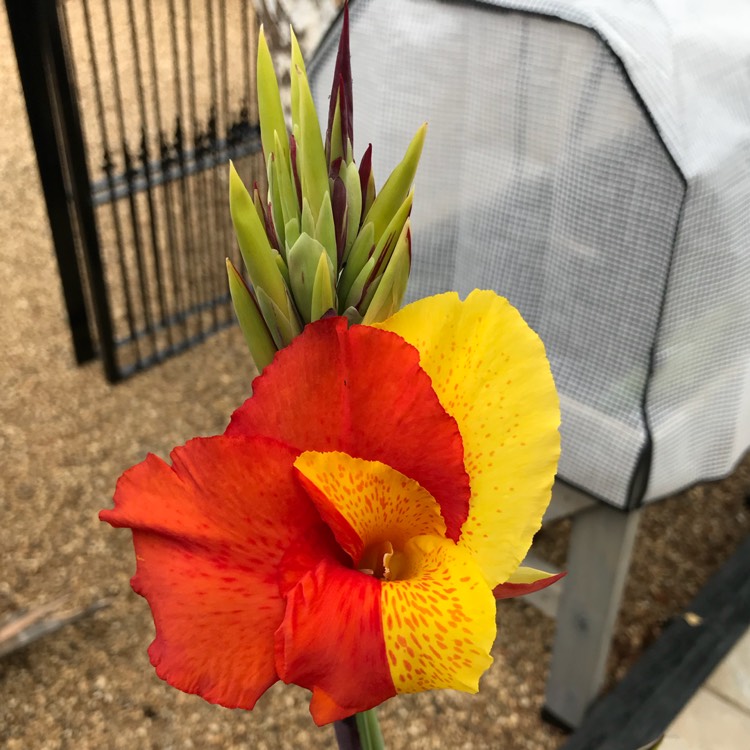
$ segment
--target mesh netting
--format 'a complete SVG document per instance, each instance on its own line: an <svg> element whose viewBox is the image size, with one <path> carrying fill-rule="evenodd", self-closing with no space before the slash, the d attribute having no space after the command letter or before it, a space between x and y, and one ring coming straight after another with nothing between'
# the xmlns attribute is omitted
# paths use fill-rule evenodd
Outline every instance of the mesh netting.
<svg viewBox="0 0 750 750"><path fill-rule="evenodd" d="M421 0L359 0L351 5L356 156L373 141L375 177L381 185L422 120L431 124L417 180L413 215L414 265L409 290L410 299L450 289L464 295L474 288L491 288L508 297L545 341L561 396L563 414L560 477L621 508L662 496L696 481L726 474L750 443L750 152L750 24L728 15L729 1L703 3L705 19L693 6L690 18L673 3L599 1L458 3ZM320 110L326 109L338 33L328 35L309 71Z"/></svg>

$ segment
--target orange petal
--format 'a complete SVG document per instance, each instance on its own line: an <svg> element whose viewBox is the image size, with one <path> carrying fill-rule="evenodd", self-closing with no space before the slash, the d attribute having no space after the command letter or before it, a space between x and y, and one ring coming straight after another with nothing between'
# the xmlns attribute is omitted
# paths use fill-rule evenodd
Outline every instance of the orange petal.
<svg viewBox="0 0 750 750"><path fill-rule="evenodd" d="M172 467L152 455L125 473L117 484L114 509L100 512L100 518L114 526L132 528L138 569L132 581L133 588L149 601L157 632L148 652L159 676L180 689L228 707L252 708L260 695L277 679L274 660L274 633L284 617L284 602L279 592L278 568L285 550L291 545L301 548L309 537L319 543L327 532L314 508L294 478L292 467L296 452L271 440L218 437L194 440L172 452Z"/></svg>
<svg viewBox="0 0 750 750"><path fill-rule="evenodd" d="M226 434L262 435L278 439L302 451L342 451L352 456L384 463L418 482L438 501L451 539L457 539L468 512L469 482L463 463L463 447L455 420L446 413L433 390L430 379L420 366L418 352L399 336L367 326L355 326L349 329L343 317L313 322L287 347L279 352L273 361L253 383L254 394L233 416Z"/></svg>
<svg viewBox="0 0 750 750"><path fill-rule="evenodd" d="M529 594L546 588L567 575L567 572L552 574L526 567L519 567L509 580L495 587L493 593L496 599L510 598Z"/></svg>
<svg viewBox="0 0 750 750"><path fill-rule="evenodd" d="M381 582L373 577L325 560L314 570L306 574L288 594L285 616L276 634L276 668L281 679L314 691L310 709L316 724L321 725L373 708L394 695L395 691L388 667L381 618Z"/></svg>

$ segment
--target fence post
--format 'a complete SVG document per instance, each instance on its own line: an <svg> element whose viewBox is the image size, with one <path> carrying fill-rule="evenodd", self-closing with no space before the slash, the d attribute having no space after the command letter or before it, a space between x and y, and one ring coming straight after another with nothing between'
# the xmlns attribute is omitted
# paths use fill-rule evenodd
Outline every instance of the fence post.
<svg viewBox="0 0 750 750"><path fill-rule="evenodd" d="M111 382L120 378L115 356L112 325L93 211L85 150L75 96L66 61L65 47L56 0L6 0L6 6L51 229L76 358L78 364L96 357L87 311L81 270L76 251L76 228L80 237L90 283L91 303L96 320L100 351L106 375Z"/></svg>

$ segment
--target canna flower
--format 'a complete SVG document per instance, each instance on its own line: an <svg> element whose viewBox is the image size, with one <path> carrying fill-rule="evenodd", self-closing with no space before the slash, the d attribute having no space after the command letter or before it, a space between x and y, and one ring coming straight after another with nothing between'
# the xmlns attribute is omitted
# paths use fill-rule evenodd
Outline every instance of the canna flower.
<svg viewBox="0 0 750 750"><path fill-rule="evenodd" d="M332 312L347 316L351 322L373 323L385 320L401 306L411 266L410 214L413 197L412 187L427 127L420 127L402 160L376 196L370 145L357 166L354 160L352 89L347 5L334 75L325 142L323 141L299 45L292 31L291 70L291 132L287 131L276 75L262 28L258 46L257 71L258 104L262 146L266 164L267 196L255 183L251 194L230 164L230 208L235 231L251 285L246 284L240 272L227 260L230 290L235 311L252 356L260 372L271 360L274 352L290 343L306 324Z"/></svg>
<svg viewBox="0 0 750 750"><path fill-rule="evenodd" d="M340 316L314 322L277 355L253 384L254 394L235 412L224 435L194 439L171 453L171 465L152 455L123 474L116 487L114 509L100 512L102 521L132 529L137 565L132 587L149 601L157 630L148 654L159 676L174 686L224 706L251 709L262 694L279 679L312 690L311 713L319 726L371 708L398 694L446 687L476 693L496 635L495 598L521 594L546 586L558 577L520 567L548 503L559 451L559 404L542 344L509 303L491 292L473 292L463 303L453 292L415 302L376 326L353 325Z"/></svg>

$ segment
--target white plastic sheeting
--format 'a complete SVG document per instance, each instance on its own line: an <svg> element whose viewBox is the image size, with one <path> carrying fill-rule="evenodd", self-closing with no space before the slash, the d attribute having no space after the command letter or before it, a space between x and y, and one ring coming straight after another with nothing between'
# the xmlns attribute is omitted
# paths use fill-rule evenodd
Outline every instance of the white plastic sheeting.
<svg viewBox="0 0 750 750"><path fill-rule="evenodd" d="M429 121L428 139L417 180L413 220L414 260L410 298L456 288L463 296L476 287L495 289L513 302L545 341L561 396L563 414L560 477L617 506L630 507L671 493L694 482L726 474L750 445L750 4L743 0L522 0L483 2L412 0L358 0L351 5L356 155L373 142L375 177L382 183L422 121ZM309 70L320 109L325 112L338 33L328 35Z"/></svg>

